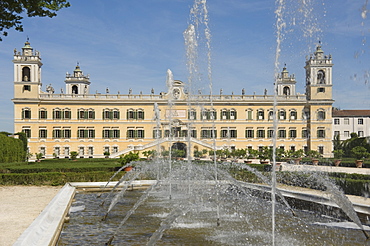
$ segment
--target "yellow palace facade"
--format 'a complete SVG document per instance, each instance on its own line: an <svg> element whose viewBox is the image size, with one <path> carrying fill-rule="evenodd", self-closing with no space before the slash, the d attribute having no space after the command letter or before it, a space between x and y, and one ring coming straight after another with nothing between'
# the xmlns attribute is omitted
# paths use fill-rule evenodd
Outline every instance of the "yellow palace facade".
<svg viewBox="0 0 370 246"><path fill-rule="evenodd" d="M173 80L166 93L154 94L154 90L149 94L110 94L90 93L90 85L89 76L84 75L78 64L72 74L67 74L65 80L66 89L57 94L51 86L47 86L46 91L42 91L41 70L42 63L39 51L34 51L27 40L21 52L14 50L14 99L14 132L25 132L29 140L29 152L34 153L42 153L45 158L68 158L71 151L77 151L80 158L92 158L103 157L105 152L109 152L112 158L132 151L169 150L172 146L189 151L208 149L259 149L265 146L273 146L272 137L274 133L273 118L274 95L246 95L243 88L241 95L205 95L199 94L190 96L181 81ZM325 56L319 44L314 53L306 61L306 92L302 94L295 92L296 81L294 75L289 75L285 66L277 81L277 116L278 121L276 146L285 150L316 150L326 157L332 156L332 80L332 57Z"/></svg>

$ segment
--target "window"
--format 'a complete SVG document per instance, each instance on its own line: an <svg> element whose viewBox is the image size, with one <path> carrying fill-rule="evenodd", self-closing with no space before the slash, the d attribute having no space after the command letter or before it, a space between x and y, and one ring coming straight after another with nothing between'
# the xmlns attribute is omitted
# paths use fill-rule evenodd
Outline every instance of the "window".
<svg viewBox="0 0 370 246"><path fill-rule="evenodd" d="M334 131L334 135L335 137L340 135L340 131Z"/></svg>
<svg viewBox="0 0 370 246"><path fill-rule="evenodd" d="M295 146L290 146L290 150L293 152L297 151L296 150Z"/></svg>
<svg viewBox="0 0 370 246"><path fill-rule="evenodd" d="M339 125L340 123L340 119L336 119L338 118L334 119L334 123L335 125Z"/></svg>
<svg viewBox="0 0 370 246"><path fill-rule="evenodd" d="M319 111L318 112L318 120L325 120L325 111L321 111L323 110Z"/></svg>
<svg viewBox="0 0 370 246"><path fill-rule="evenodd" d="M268 118L269 120L273 120L273 111L269 111L268 114Z"/></svg>
<svg viewBox="0 0 370 246"><path fill-rule="evenodd" d="M297 118L297 112L295 111L291 111L290 114L290 119L292 120L296 120Z"/></svg>
<svg viewBox="0 0 370 246"><path fill-rule="evenodd" d="M237 112L234 110L230 110L230 119L233 120L237 119Z"/></svg>
<svg viewBox="0 0 370 246"><path fill-rule="evenodd" d="M103 134L102 132L103 138L119 138L120 136L120 130L118 129L103 129Z"/></svg>
<svg viewBox="0 0 370 246"><path fill-rule="evenodd" d="M254 138L254 130L252 129L246 129L245 136L247 138Z"/></svg>
<svg viewBox="0 0 370 246"><path fill-rule="evenodd" d="M64 129L64 138L68 138L66 139L71 138L71 129Z"/></svg>
<svg viewBox="0 0 370 246"><path fill-rule="evenodd" d="M88 154L89 156L93 156L94 152L94 149L91 145L89 148L88 146Z"/></svg>
<svg viewBox="0 0 370 246"><path fill-rule="evenodd" d="M317 89L317 93L324 93L325 92L325 88L320 87L318 88Z"/></svg>
<svg viewBox="0 0 370 246"><path fill-rule="evenodd" d="M113 146L112 152L115 153L119 152L118 151L118 146Z"/></svg>
<svg viewBox="0 0 370 246"><path fill-rule="evenodd" d="M263 120L264 118L264 112L261 108L259 111L258 109L257 116L258 121L259 120Z"/></svg>
<svg viewBox="0 0 370 246"><path fill-rule="evenodd" d="M142 110L138 110L137 113L137 119L142 120L144 120L144 111Z"/></svg>
<svg viewBox="0 0 370 246"><path fill-rule="evenodd" d="M144 138L144 130L143 129L139 129L138 131L137 129L137 138Z"/></svg>
<svg viewBox="0 0 370 246"><path fill-rule="evenodd" d="M325 138L325 130L323 129L318 129L317 132L317 137L320 138Z"/></svg>
<svg viewBox="0 0 370 246"><path fill-rule="evenodd" d="M285 120L286 118L286 112L284 110L280 110L282 111L279 111L279 119L281 120Z"/></svg>
<svg viewBox="0 0 370 246"><path fill-rule="evenodd" d="M364 137L364 132L362 131L358 131L358 137Z"/></svg>
<svg viewBox="0 0 370 246"><path fill-rule="evenodd" d="M53 138L62 138L62 130L60 129L54 129L53 132Z"/></svg>
<svg viewBox="0 0 370 246"><path fill-rule="evenodd" d="M25 109L22 109L22 119L31 119L31 109L27 108L23 108Z"/></svg>
<svg viewBox="0 0 370 246"><path fill-rule="evenodd" d="M265 130L261 129L257 129L257 138L264 138L265 136Z"/></svg>
<svg viewBox="0 0 370 246"><path fill-rule="evenodd" d="M278 130L278 138L286 138L286 130L282 129Z"/></svg>
<svg viewBox="0 0 370 246"><path fill-rule="evenodd" d="M297 131L294 129L290 129L289 132L289 137L292 138L296 138L297 136Z"/></svg>
<svg viewBox="0 0 370 246"><path fill-rule="evenodd" d="M40 154L41 152L42 156L45 156L46 152L46 148L44 147L40 147Z"/></svg>
<svg viewBox="0 0 370 246"><path fill-rule="evenodd" d="M70 148L68 147L64 147L64 154L65 156L69 156L70 152Z"/></svg>
<svg viewBox="0 0 370 246"><path fill-rule="evenodd" d="M309 138L309 134L307 129L303 129L302 132L302 138Z"/></svg>
<svg viewBox="0 0 370 246"><path fill-rule="evenodd" d="M54 147L54 153L57 158L60 154L60 147Z"/></svg>
<svg viewBox="0 0 370 246"><path fill-rule="evenodd" d="M113 113L113 119L120 119L120 117L119 110L114 110Z"/></svg>
<svg viewBox="0 0 370 246"><path fill-rule="evenodd" d="M270 129L268 129L267 132L267 137L269 138L273 138L274 136L274 130Z"/></svg>
<svg viewBox="0 0 370 246"><path fill-rule="evenodd" d="M252 120L253 118L253 111L249 109L248 111L247 109L247 114L246 117L247 115L247 120Z"/></svg>
<svg viewBox="0 0 370 246"><path fill-rule="evenodd" d="M345 118L344 120L344 124L347 125L349 125L349 118Z"/></svg>
<svg viewBox="0 0 370 246"><path fill-rule="evenodd" d="M79 147L79 154L80 156L84 156L84 147Z"/></svg>
<svg viewBox="0 0 370 246"><path fill-rule="evenodd" d="M231 131L230 129L230 137L233 138L237 138L237 130L236 129L232 129Z"/></svg>
<svg viewBox="0 0 370 246"><path fill-rule="evenodd" d="M350 135L349 131L344 131L344 137L347 137L347 139Z"/></svg>
<svg viewBox="0 0 370 246"><path fill-rule="evenodd" d="M47 119L47 110L45 109L40 109L39 112L39 119Z"/></svg>
<svg viewBox="0 0 370 246"><path fill-rule="evenodd" d="M26 137L29 138L31 137L31 129L29 128L25 128L21 130L23 131L21 132L25 133Z"/></svg>
<svg viewBox="0 0 370 246"><path fill-rule="evenodd" d="M221 129L221 138L227 138L228 136L228 130L227 129L223 129L222 131Z"/></svg>
<svg viewBox="0 0 370 246"><path fill-rule="evenodd" d="M358 123L359 125L363 125L363 119L361 117L359 120L358 118Z"/></svg>
<svg viewBox="0 0 370 246"><path fill-rule="evenodd" d="M29 85L24 85L23 87L23 91L31 91L31 86Z"/></svg>
<svg viewBox="0 0 370 246"><path fill-rule="evenodd" d="M222 110L221 113L221 119L225 120L228 119L228 114L227 110Z"/></svg>
<svg viewBox="0 0 370 246"><path fill-rule="evenodd" d="M39 138L47 138L47 130L45 129L39 129Z"/></svg>
<svg viewBox="0 0 370 246"><path fill-rule="evenodd" d="M322 155L324 154L324 147L323 146L319 146L318 148L318 152Z"/></svg>
<svg viewBox="0 0 370 246"><path fill-rule="evenodd" d="M71 113L70 109L65 109L64 112L64 119L71 119Z"/></svg>
<svg viewBox="0 0 370 246"><path fill-rule="evenodd" d="M158 139L162 138L162 130L161 130L157 128L156 128L154 129L153 130L153 137L154 139Z"/></svg>
<svg viewBox="0 0 370 246"><path fill-rule="evenodd" d="M62 111L59 109L54 109L53 112L53 119L62 119Z"/></svg>

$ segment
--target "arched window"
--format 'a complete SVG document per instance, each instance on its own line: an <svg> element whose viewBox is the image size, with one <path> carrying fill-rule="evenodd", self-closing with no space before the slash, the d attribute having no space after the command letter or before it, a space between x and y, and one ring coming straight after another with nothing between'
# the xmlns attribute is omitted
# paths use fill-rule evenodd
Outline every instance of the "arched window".
<svg viewBox="0 0 370 246"><path fill-rule="evenodd" d="M264 110L263 109L259 109L257 113L257 119L259 120L263 120L264 118Z"/></svg>
<svg viewBox="0 0 370 246"><path fill-rule="evenodd" d="M22 81L30 81L30 68L28 67L23 67L22 70Z"/></svg>
<svg viewBox="0 0 370 246"><path fill-rule="evenodd" d="M325 72L323 70L319 70L317 74L317 83L320 84L325 84Z"/></svg>
<svg viewBox="0 0 370 246"><path fill-rule="evenodd" d="M72 94L78 94L78 89L77 85L73 85L72 88Z"/></svg>
<svg viewBox="0 0 370 246"><path fill-rule="evenodd" d="M283 95L290 95L290 88L287 86L286 85L283 89Z"/></svg>
<svg viewBox="0 0 370 246"><path fill-rule="evenodd" d="M291 110L290 113L290 120L296 120L297 118L297 111L293 110Z"/></svg>
<svg viewBox="0 0 370 246"><path fill-rule="evenodd" d="M269 120L273 120L273 110L270 110L268 113L268 118Z"/></svg>
<svg viewBox="0 0 370 246"><path fill-rule="evenodd" d="M284 110L280 110L279 113L279 119L281 120L285 120L286 118L286 111Z"/></svg>
<svg viewBox="0 0 370 246"><path fill-rule="evenodd" d="M326 116L325 118L325 111L324 110L320 110L319 112L318 110L318 120L325 120Z"/></svg>

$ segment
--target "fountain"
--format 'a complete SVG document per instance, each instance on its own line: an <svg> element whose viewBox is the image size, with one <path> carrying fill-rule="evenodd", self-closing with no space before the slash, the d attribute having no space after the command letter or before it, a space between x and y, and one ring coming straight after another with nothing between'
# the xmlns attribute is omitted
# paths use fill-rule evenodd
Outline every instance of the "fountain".
<svg viewBox="0 0 370 246"><path fill-rule="evenodd" d="M188 142L187 161L172 160L171 156L167 159L156 158L150 162L137 162L135 171L126 173L119 182L100 184L99 195L89 192L77 192L69 212L70 216L69 222L64 224L57 245L95 245L266 245L369 245L362 233L368 238L366 231L370 228L362 225L353 209L345 198L333 184L320 176L316 177L327 187L333 201L339 206L343 205L344 214L331 207L331 213L339 216L329 216L324 213L314 213L310 211L292 208L284 197L287 193L276 188L276 161L274 157L272 164L271 180L255 170L251 170L267 185L254 185L235 180L229 172L230 163L217 163L215 155L211 163L197 163L191 160L190 151L190 133L188 133ZM195 0L191 13L192 22L184 33L187 49L189 75L188 82L188 106L190 110L196 101L196 92L201 86L200 65L197 61L199 44L197 39L199 26L204 25L205 47L207 59L206 72L212 96L212 81L210 59L210 33L208 25L208 14L205 0ZM284 22L282 16L284 1L280 0L277 4L277 28L276 69L275 73L277 78ZM153 180L145 190L133 189L139 176ZM170 69L167 73L167 83L169 91L172 91L173 77ZM171 108L175 102L171 95L169 99L169 125L171 129ZM347 216L356 223L351 227L341 224ZM154 104L157 126L160 125L158 106ZM100 192L112 186L118 192L104 193ZM273 113L275 133L277 126L276 114ZM276 112L277 101L275 96L273 112ZM215 154L216 147L214 142L213 146ZM275 152L276 137L273 148ZM171 130L169 135L171 140L172 134ZM237 168L244 169L243 165Z"/></svg>

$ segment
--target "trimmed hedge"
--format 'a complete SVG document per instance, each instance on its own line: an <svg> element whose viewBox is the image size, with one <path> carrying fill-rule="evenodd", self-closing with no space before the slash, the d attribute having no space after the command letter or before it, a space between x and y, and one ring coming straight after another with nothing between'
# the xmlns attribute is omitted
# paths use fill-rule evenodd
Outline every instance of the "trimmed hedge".
<svg viewBox="0 0 370 246"><path fill-rule="evenodd" d="M14 173L0 174L0 185L49 185L56 186L63 185L68 182L101 182L108 181L115 172L94 171L96 172L83 172L85 173L71 172L66 173L60 172L50 172L30 173L26 174L22 173ZM117 181L123 175L118 175L112 180Z"/></svg>
<svg viewBox="0 0 370 246"><path fill-rule="evenodd" d="M25 161L26 156L26 152L24 148L24 143L22 140L9 137L7 135L0 133L0 163L5 163L18 162Z"/></svg>

